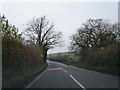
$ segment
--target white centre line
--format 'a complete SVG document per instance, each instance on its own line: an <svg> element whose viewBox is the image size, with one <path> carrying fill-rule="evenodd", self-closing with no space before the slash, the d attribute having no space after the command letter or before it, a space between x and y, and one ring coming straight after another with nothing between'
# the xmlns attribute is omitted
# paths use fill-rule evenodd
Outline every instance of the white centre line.
<svg viewBox="0 0 120 90"><path fill-rule="evenodd" d="M67 71L61 67L58 68L62 68L64 72L68 73L67 72Z"/></svg>
<svg viewBox="0 0 120 90"><path fill-rule="evenodd" d="M77 81L72 75L69 76L80 86L83 90L87 90L84 86Z"/></svg>
<svg viewBox="0 0 120 90"><path fill-rule="evenodd" d="M66 73L68 72L64 69L63 68L64 72L66 72Z"/></svg>

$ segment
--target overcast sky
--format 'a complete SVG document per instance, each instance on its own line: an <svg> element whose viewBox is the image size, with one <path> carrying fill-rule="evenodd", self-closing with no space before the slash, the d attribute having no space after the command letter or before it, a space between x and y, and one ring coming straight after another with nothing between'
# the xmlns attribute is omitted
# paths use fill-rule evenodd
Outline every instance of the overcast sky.
<svg viewBox="0 0 120 90"><path fill-rule="evenodd" d="M60 31L63 33L63 37L64 45L63 47L57 47L53 49L49 50L48 54L49 53L53 53L62 52L68 51L68 46L70 41L69 37L76 32L76 29L80 27L82 23L86 21L87 19L91 18L95 18L95 19L99 18L108 19L113 23L118 21L118 3L116 2L60 2L22 2L20 3L16 2L5 2L0 4L1 9L0 7L0 13L5 14L5 16L9 19L10 23L16 25L16 27L18 27L20 32L23 32L26 24L28 20L32 19L34 17L40 17L44 15L46 15L48 20L54 23L55 25L55 29L56 31Z"/></svg>

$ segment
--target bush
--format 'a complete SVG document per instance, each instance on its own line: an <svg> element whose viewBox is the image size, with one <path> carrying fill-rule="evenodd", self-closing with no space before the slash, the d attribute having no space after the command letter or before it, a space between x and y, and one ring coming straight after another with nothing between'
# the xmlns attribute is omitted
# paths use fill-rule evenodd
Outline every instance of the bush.
<svg viewBox="0 0 120 90"><path fill-rule="evenodd" d="M16 67L20 67L21 69L21 64L23 60L23 46L21 42L17 40L13 39L15 38L12 39L8 37L2 37L2 50L3 50L2 54L3 60L2 58L3 69L16 69Z"/></svg>
<svg viewBox="0 0 120 90"><path fill-rule="evenodd" d="M3 72L2 71L3 75L3 88L13 88L24 87L22 86L24 82L29 81L30 78L33 78L34 74L35 74L42 71L47 65L47 63L46 62L41 59L43 59L43 55L42 48L41 48L38 46L30 44L26 45L23 45L22 42L19 41L8 37L3 37L2 41L3 45L2 46L3 50L2 57L3 57L2 64L3 68L2 66Z"/></svg>
<svg viewBox="0 0 120 90"><path fill-rule="evenodd" d="M2 66L2 88L21 88L25 86L28 82L29 81L34 78L37 74L41 72L46 68L47 64L46 62L42 60L43 58L43 53L42 48L36 45L30 44L26 44L26 45L22 43L23 37L22 39L21 34L18 34L18 29L13 25L9 24L7 19L5 17L1 17L0 15L0 23L2 27L2 30L0 31L2 34Z"/></svg>
<svg viewBox="0 0 120 90"><path fill-rule="evenodd" d="M99 68L97 67L100 67L104 69L102 71L110 73L116 75L118 75L118 70L119 72L118 68L119 69L118 65L120 62L118 58L118 54L120 51L119 49L118 51L118 45L116 44L114 44L109 47L103 48L105 49L97 48L92 48L87 50L86 53L86 57L85 57L81 55L81 57L82 57L85 59L80 62L90 67L94 67L95 70L95 67L97 71Z"/></svg>

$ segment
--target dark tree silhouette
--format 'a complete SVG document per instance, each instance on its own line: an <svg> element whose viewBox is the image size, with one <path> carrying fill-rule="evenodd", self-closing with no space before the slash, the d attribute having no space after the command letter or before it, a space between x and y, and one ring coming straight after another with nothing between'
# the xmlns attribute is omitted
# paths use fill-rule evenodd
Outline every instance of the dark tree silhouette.
<svg viewBox="0 0 120 90"><path fill-rule="evenodd" d="M29 37L29 41L32 43L36 44L43 48L44 56L44 58L42 59L46 60L47 52L48 50L55 47L56 46L61 45L61 40L60 40L62 36L62 34L63 33L54 31L54 24L52 23L50 24L48 20L47 21L46 16L45 16L38 18L34 18L28 22L27 26L25 30L25 34Z"/></svg>
<svg viewBox="0 0 120 90"><path fill-rule="evenodd" d="M117 40L118 42L120 38L119 33L117 27L118 29L118 25L116 24L112 24L107 21L108 20L98 19L88 19L86 23L83 23L82 27L80 28L78 28L77 32L69 38L71 38L71 46L69 48L74 51L77 52L79 52L81 48L94 48L92 47L102 48L102 49L107 46L107 47L114 43L118 43Z"/></svg>

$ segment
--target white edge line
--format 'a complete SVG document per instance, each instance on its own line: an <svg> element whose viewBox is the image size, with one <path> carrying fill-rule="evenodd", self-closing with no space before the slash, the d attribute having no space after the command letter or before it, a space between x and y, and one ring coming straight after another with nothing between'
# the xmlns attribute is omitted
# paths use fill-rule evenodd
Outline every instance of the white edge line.
<svg viewBox="0 0 120 90"><path fill-rule="evenodd" d="M80 87L84 90L86 90L86 88L82 85L71 75L70 76Z"/></svg>
<svg viewBox="0 0 120 90"><path fill-rule="evenodd" d="M29 88L37 79L41 77L44 72L47 70L45 69L43 73L42 71L42 74L41 74L32 81L26 88Z"/></svg>

